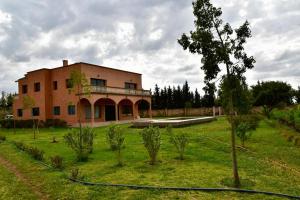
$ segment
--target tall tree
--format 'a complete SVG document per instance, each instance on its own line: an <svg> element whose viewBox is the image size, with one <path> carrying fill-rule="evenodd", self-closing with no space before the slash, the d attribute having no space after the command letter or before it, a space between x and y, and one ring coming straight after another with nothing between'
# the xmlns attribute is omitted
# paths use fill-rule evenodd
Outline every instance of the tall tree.
<svg viewBox="0 0 300 200"><path fill-rule="evenodd" d="M168 86L167 93L167 106L168 104L167 108L173 108L174 107L173 94L172 90L170 86Z"/></svg>
<svg viewBox="0 0 300 200"><path fill-rule="evenodd" d="M194 107L198 108L201 107L201 97L197 89L195 90L194 101Z"/></svg>
<svg viewBox="0 0 300 200"><path fill-rule="evenodd" d="M185 51L187 49L192 53L202 54L202 64L201 69L203 69L205 74L205 83L209 82L215 79L221 70L220 66L225 66L226 74L223 78L228 80L226 85L228 94L226 94L228 110L226 109L231 128L231 137L232 159L233 167L234 187L240 187L240 181L238 171L236 150L235 143L235 134L236 128L233 120L236 112L233 103L233 97L236 86L236 81L231 81L237 78L244 81L246 79L243 75L247 69L253 68L254 58L247 55L244 49L244 45L247 38L251 37L251 32L247 21L237 29L234 32L228 22L224 26L221 17L222 13L221 8L214 7L209 0L195 0L193 3L193 13L196 18L194 22L195 26L195 30L188 35L184 33L178 41Z"/></svg>
<svg viewBox="0 0 300 200"><path fill-rule="evenodd" d="M6 95L4 91L2 91L1 96L2 94L0 101L0 108L2 109L6 109L7 103L6 99Z"/></svg>
<svg viewBox="0 0 300 200"><path fill-rule="evenodd" d="M157 84L155 84L153 99L153 108L155 109L159 109L160 107L160 90Z"/></svg>
<svg viewBox="0 0 300 200"><path fill-rule="evenodd" d="M203 89L205 93L202 99L202 103L204 107L210 107L214 106L215 96L216 88L214 83L207 82L205 87L203 87Z"/></svg>
<svg viewBox="0 0 300 200"><path fill-rule="evenodd" d="M298 90L295 90L295 99L298 104L300 104L300 86L298 86Z"/></svg>

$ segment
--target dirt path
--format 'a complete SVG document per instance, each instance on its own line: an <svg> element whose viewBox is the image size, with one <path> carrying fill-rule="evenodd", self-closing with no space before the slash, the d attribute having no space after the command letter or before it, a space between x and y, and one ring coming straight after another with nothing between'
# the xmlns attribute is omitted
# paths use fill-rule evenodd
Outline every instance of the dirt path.
<svg viewBox="0 0 300 200"><path fill-rule="evenodd" d="M23 173L18 170L16 166L4 158L0 156L0 165L4 166L6 168L16 176L20 182L21 182L29 188L38 198L42 200L46 200L48 199L46 195L45 195L34 186L27 177L25 177Z"/></svg>

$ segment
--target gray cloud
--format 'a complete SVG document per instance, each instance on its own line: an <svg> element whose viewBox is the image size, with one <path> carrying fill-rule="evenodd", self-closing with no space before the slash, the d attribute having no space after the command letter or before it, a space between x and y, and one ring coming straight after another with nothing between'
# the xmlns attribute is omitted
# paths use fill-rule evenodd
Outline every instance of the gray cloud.
<svg viewBox="0 0 300 200"><path fill-rule="evenodd" d="M16 91L16 85L13 81L21 77L27 71L40 67L59 66L62 59L69 59L73 61L84 61L143 73L144 87L148 88L153 87L156 82L161 85L174 84L181 84L187 79L193 87L203 88L203 74L200 70L200 62L201 56L191 54L185 51L178 45L177 40L183 32L188 32L193 29L192 0L114 0L110 1L98 0L81 1L55 0L38 1L28 0L19 1L3 0L0 3L0 67L1 73L0 90ZM253 36L247 46L248 53L255 56L257 62L255 68L250 72L248 80L253 83L260 79L283 79L290 80L294 87L299 84L300 40L298 36L300 32L300 2L296 0L287 1L283 0L270 1L258 0L229 0L225 2L220 0L213 0L213 2L222 7L224 21L231 23L234 28L247 19L251 22ZM5 22L1 22L1 12L9 15L11 19Z"/></svg>

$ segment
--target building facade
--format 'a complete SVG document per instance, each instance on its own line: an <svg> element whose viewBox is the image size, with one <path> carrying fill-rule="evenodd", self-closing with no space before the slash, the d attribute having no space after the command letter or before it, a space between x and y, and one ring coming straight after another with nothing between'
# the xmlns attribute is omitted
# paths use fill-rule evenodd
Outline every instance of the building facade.
<svg viewBox="0 0 300 200"><path fill-rule="evenodd" d="M35 119L44 120L51 119L59 119L64 120L70 125L76 125L80 118L82 122L89 123L93 126L99 122L126 120L133 120L142 117L151 117L151 93L147 90L143 90L142 85L142 75L140 74L116 69L81 62L68 65L68 60L63 60L63 66L57 68L49 69L44 68L29 72L22 78L16 81L18 84L18 95L14 98L13 108L14 116L16 120ZM77 70L84 73L89 83L90 93L89 95L82 93L80 101L77 93L71 90L69 82L72 70ZM26 95L34 99L34 106L25 109L23 100Z"/></svg>

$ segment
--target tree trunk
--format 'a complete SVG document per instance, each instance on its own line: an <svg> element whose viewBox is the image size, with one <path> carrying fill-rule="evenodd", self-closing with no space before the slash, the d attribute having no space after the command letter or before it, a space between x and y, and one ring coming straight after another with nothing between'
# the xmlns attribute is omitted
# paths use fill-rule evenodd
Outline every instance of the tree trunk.
<svg viewBox="0 0 300 200"><path fill-rule="evenodd" d="M234 181L234 187L240 187L240 181L238 172L237 157L236 153L235 136L235 128L233 122L231 124L231 140L232 156L233 171Z"/></svg>

